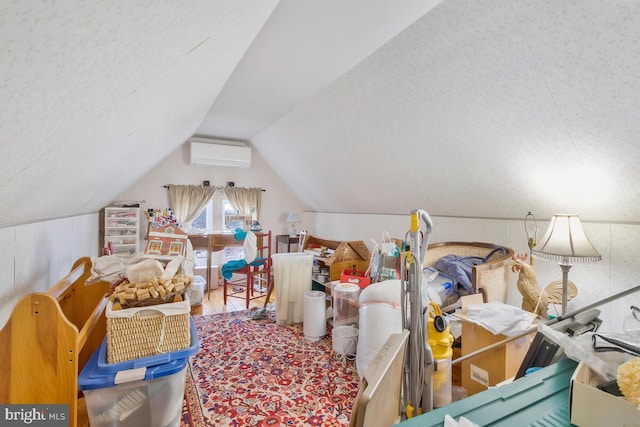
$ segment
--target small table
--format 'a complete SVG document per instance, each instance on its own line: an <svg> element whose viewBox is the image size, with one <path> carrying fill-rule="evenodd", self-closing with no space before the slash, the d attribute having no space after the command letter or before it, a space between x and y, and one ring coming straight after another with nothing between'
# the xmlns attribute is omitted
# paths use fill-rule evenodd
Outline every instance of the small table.
<svg viewBox="0 0 640 427"><path fill-rule="evenodd" d="M206 275L208 299L210 299L211 281L211 266L212 252L223 249L230 246L242 246L244 242L235 240L234 233L228 232L218 232L214 233L202 234L188 236L194 250L207 250L207 264Z"/></svg>
<svg viewBox="0 0 640 427"><path fill-rule="evenodd" d="M294 236L286 235L276 235L276 253L285 252L292 252L291 245L293 244L297 245L299 242L299 235ZM286 245L286 250L280 251L280 244Z"/></svg>

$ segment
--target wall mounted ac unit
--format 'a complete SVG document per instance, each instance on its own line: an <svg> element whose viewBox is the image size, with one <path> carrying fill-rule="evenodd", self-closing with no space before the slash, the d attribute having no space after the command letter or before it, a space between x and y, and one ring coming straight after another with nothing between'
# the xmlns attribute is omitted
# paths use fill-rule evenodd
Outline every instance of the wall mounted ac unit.
<svg viewBox="0 0 640 427"><path fill-rule="evenodd" d="M219 166L232 167L241 167L246 168L250 167L251 161L251 148L245 144L239 142L200 138L190 138L190 163L194 165Z"/></svg>

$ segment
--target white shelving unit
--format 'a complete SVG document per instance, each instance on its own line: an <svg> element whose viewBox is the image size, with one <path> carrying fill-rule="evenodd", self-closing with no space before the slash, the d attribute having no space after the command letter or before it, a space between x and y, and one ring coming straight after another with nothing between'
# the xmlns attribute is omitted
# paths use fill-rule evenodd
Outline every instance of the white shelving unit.
<svg viewBox="0 0 640 427"><path fill-rule="evenodd" d="M122 255L132 255L140 252L140 209L137 207L106 207L102 210L100 243L105 247L111 242L113 249L113 254ZM102 247L99 252L102 253Z"/></svg>

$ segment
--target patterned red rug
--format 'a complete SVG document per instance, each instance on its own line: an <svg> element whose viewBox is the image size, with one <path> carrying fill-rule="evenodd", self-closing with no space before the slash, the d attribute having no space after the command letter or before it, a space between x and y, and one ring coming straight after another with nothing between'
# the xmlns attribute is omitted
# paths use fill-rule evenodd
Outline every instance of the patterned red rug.
<svg viewBox="0 0 640 427"><path fill-rule="evenodd" d="M188 366L181 426L347 426L359 385L358 377L353 361L341 361L333 354L330 327L325 338L316 342L305 340L301 324L284 326L276 324L274 315L270 312L265 320L252 320L247 317L248 310L208 316L195 316L194 320L200 340L200 352L191 358Z"/></svg>

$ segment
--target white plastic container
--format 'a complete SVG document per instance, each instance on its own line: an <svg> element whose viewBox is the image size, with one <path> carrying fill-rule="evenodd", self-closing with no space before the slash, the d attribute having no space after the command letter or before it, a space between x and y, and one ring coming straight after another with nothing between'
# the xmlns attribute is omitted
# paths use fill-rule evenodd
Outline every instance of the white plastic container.
<svg viewBox="0 0 640 427"><path fill-rule="evenodd" d="M192 286L188 291L189 301L190 299L191 306L197 305L201 305L203 300L204 291L206 283L206 280L202 276L196 275L194 278Z"/></svg>
<svg viewBox="0 0 640 427"><path fill-rule="evenodd" d="M310 341L318 341L326 335L326 294L321 291L307 291L304 295L304 311L303 330L305 338Z"/></svg>
<svg viewBox="0 0 640 427"><path fill-rule="evenodd" d="M110 373L102 373L97 365L98 353L96 351L78 377L79 388L84 394L89 421L92 427L107 427L111 426L126 427L156 427L179 426L183 403L186 369L188 358L173 360L165 364Z"/></svg>
<svg viewBox="0 0 640 427"><path fill-rule="evenodd" d="M277 295L276 302L276 323L282 325L287 325L303 322L303 317L304 293L312 290L312 277L313 255L304 253L280 253L272 255L275 293Z"/></svg>
<svg viewBox="0 0 640 427"><path fill-rule="evenodd" d="M335 327L332 330L332 349L341 357L352 357L356 354L358 338L358 329L352 325L345 325L341 326Z"/></svg>
<svg viewBox="0 0 640 427"><path fill-rule="evenodd" d="M433 405L435 409L449 404L452 402L452 365L451 367L452 359L450 358L445 358L441 359L435 359L435 369L432 376L433 392Z"/></svg>
<svg viewBox="0 0 640 427"><path fill-rule="evenodd" d="M349 325L358 326L359 313L359 305L358 301L360 292L360 288L358 285L349 283L339 283L333 287L333 326L336 327Z"/></svg>

